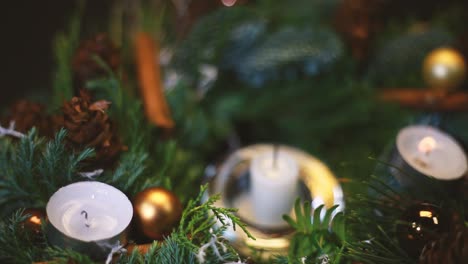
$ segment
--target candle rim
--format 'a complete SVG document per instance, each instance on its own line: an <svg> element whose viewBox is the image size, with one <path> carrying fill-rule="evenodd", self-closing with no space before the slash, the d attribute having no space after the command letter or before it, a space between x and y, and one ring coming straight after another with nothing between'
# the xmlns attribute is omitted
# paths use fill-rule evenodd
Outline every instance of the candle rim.
<svg viewBox="0 0 468 264"><path fill-rule="evenodd" d="M338 209L334 212L343 212L345 208L342 189L337 177L333 172L332 168L327 165L324 161L320 160L315 156L296 147L281 144L280 149L285 150L294 156L298 163L298 167L300 171L300 180L306 187L306 192L313 197L319 196L324 197L326 207L329 208L335 204L339 204ZM203 197L204 201L214 194L221 193L221 199L216 202L217 206L224 207L232 207L232 203L238 195L226 195L226 188L232 184L230 180L238 181L243 176L245 171L249 170L249 166L244 166L245 164L249 165L253 157L264 151L271 151L273 144L266 142L260 142L255 144L242 147L231 153L226 158L219 168L214 176L207 174L206 177L211 183L210 187ZM241 229L233 229L231 226L223 233L229 241L234 241L237 249L245 254L250 252L250 246L261 247L262 243L248 244L249 239ZM278 242L283 241L284 237L273 233L269 233L269 229L260 229L254 226L247 226L248 230L256 235L258 241L265 239ZM288 243L286 243L284 248L278 248L276 249L268 248L266 252L270 253L279 250L287 250ZM242 165L242 171L240 172L235 169ZM320 188L318 187L323 181L327 183Z"/></svg>
<svg viewBox="0 0 468 264"><path fill-rule="evenodd" d="M458 179L462 177L467 172L468 168L468 158L463 148L459 142L453 136L446 132L441 130L436 127L428 125L409 125L399 130L398 134L396 138L396 146L399 153L405 162L412 168L419 172L434 178L438 180L446 181L450 181ZM434 173L429 170L415 166L414 167L414 162L411 161L411 155L407 152L402 152L402 149L408 149L403 147L403 141L413 134L411 134L411 131L422 131L427 132L421 137L420 141L425 137L430 136L436 139L438 138L433 136L435 135L440 136L448 140L447 142L454 145L457 152L462 155L461 159L463 163L460 167L461 169L457 168L456 173L447 177L447 174L442 174L442 178L440 173ZM418 146L419 142L417 142L415 146ZM442 142L437 142L438 145Z"/></svg>
<svg viewBox="0 0 468 264"><path fill-rule="evenodd" d="M58 189L49 199L46 206L46 212L48 221L53 227L59 231L64 235L68 237L79 241L88 242L104 241L105 240L111 239L121 234L129 225L133 217L133 208L132 204L128 198L123 192L112 185L97 181L80 181L69 184ZM62 192L66 192L71 188L75 188L81 185L89 188L98 186L106 188L119 195L121 195L123 204L117 208L124 210L128 209L129 215L123 219L122 224L119 224L116 230L115 234L107 237L103 237L99 239L90 240L86 240L70 236L64 229L62 224L58 223L59 219L48 217L52 214L48 213L55 208L51 208L52 204ZM88 186L91 184L93 186Z"/></svg>
<svg viewBox="0 0 468 264"><path fill-rule="evenodd" d="M285 171L286 168L287 177L275 177L276 182L283 183L281 182L289 181L290 178L297 178L298 181L300 177L299 174L300 174L299 163L295 157L288 152L281 149L277 150L277 157L278 166L276 168L273 166L273 162L274 156L268 151L264 151L259 153L250 161L249 171L252 175L256 171L263 171L265 163L267 163L271 161L272 165L271 169L277 172ZM259 180L264 181L265 185L271 183L271 178L267 177L260 177ZM283 165L282 167L278 165ZM297 176L290 176L295 175Z"/></svg>

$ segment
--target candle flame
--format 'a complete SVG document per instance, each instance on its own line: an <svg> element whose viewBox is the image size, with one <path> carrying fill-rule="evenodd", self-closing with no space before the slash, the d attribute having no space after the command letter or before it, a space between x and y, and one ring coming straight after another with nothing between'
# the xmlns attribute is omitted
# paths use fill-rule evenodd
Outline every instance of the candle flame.
<svg viewBox="0 0 468 264"><path fill-rule="evenodd" d="M426 154L430 153L431 152L435 149L436 145L436 142L434 138L429 136L426 137L425 137L419 142L418 146L418 150L423 153Z"/></svg>

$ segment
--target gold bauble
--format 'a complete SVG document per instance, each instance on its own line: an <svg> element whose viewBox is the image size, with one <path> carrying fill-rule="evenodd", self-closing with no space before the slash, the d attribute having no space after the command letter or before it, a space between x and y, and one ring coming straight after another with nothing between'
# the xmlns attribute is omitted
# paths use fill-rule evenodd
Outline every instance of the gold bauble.
<svg viewBox="0 0 468 264"><path fill-rule="evenodd" d="M173 228L176 227L180 220L182 213L182 206L177 196L170 191L160 187L153 187L144 190L136 195L133 202L135 227L146 237L152 239L159 240L170 234Z"/></svg>
<svg viewBox="0 0 468 264"><path fill-rule="evenodd" d="M449 48L440 48L433 51L425 58L423 66L423 76L427 84L433 89L445 91L452 91L459 87L464 80L466 75L466 66L462 55L456 50Z"/></svg>

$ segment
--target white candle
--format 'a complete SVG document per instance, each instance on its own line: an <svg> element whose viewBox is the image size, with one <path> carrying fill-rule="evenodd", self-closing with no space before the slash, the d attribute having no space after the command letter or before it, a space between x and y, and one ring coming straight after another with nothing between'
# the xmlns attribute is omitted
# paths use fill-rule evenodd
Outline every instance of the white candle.
<svg viewBox="0 0 468 264"><path fill-rule="evenodd" d="M253 159L250 167L251 181L251 196L255 221L257 223L267 227L284 226L285 222L282 218L282 214L289 214L298 195L298 185L299 173L298 166L293 157L278 149L277 153L271 152L264 153Z"/></svg>
<svg viewBox="0 0 468 264"><path fill-rule="evenodd" d="M71 238L85 242L106 240L115 237L124 231L131 221L133 214L133 209L131 203L125 195L117 189L109 185L99 182L87 182L89 181L70 184L60 189L51 196L46 209L49 222L58 230L65 235Z"/></svg>
<svg viewBox="0 0 468 264"><path fill-rule="evenodd" d="M467 158L461 146L449 135L433 127L429 126L418 125L416 126L410 126L405 128L400 131L397 137L397 148L402 157L412 168L425 175L433 177L439 180L452 180L457 179L463 176L467 169Z"/></svg>

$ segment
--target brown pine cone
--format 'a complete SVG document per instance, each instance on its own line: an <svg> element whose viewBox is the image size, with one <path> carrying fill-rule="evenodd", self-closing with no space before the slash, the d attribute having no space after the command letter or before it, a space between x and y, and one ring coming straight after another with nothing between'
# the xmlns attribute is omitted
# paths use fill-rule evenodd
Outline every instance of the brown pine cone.
<svg viewBox="0 0 468 264"><path fill-rule="evenodd" d="M99 65L93 57L93 56L97 56L115 72L118 68L120 64L120 54L117 48L106 34L100 33L90 39L83 41L78 48L73 59L72 64L74 83L76 91L84 88L87 81L107 76L105 68Z"/></svg>
<svg viewBox="0 0 468 264"><path fill-rule="evenodd" d="M431 242L425 246L420 256L419 261L420 264L460 264L465 263L468 259L468 228L463 226L454 231L447 233L443 234L438 240Z"/></svg>
<svg viewBox="0 0 468 264"><path fill-rule="evenodd" d="M15 130L24 133L26 133L35 126L39 134L44 136L49 134L49 121L45 111L45 106L38 103L33 102L23 99L18 101L11 106L9 110L9 113L6 118L3 118L2 122L1 122L3 126L9 126L10 122L15 121Z"/></svg>
<svg viewBox="0 0 468 264"><path fill-rule="evenodd" d="M65 103L63 107L63 127L68 130L67 138L67 142L73 149L80 150L89 147L95 149L95 157L89 161L91 167L102 168L111 167L118 157L120 153L124 148L110 119L106 112L109 107L110 102L103 100L92 102L91 97L87 91L82 90L79 97L73 97L70 101Z"/></svg>

